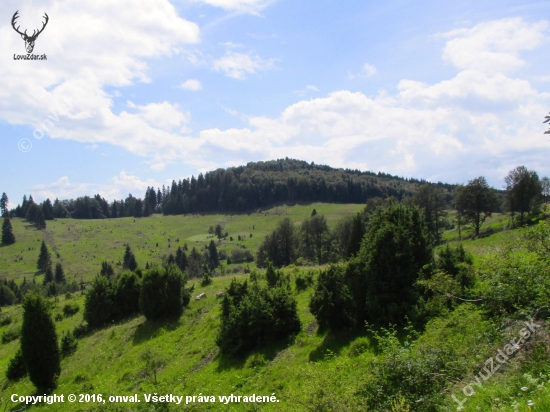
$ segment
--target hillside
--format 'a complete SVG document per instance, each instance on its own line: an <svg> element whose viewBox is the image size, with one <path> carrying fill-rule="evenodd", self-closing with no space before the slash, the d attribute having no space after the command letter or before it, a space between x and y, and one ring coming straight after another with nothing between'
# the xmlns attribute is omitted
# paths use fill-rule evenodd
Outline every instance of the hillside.
<svg viewBox="0 0 550 412"><path fill-rule="evenodd" d="M147 262L153 262L170 253L175 253L177 248L186 244L190 250L194 247L201 251L214 237L208 234L209 227L220 223L229 234L217 248L230 254L231 250L238 247L245 247L255 255L259 245L267 234L271 232L280 219L288 217L297 224L309 217L313 208L325 216L330 226L343 217L354 215L363 209L364 205L342 205L314 203L301 206L280 206L263 211L246 214L222 215L218 214L175 216L154 215L146 218L129 218L94 220L60 219L48 221L47 230L39 231L20 218L12 220L17 243L13 245L0 247L0 280L7 278L21 282L23 278L32 279L37 271L36 265L41 243L43 238L51 252L54 266L58 262L62 262L68 281L87 282L99 272L102 260L120 264L124 251L125 245L129 243L136 255L138 264L143 268ZM226 268L231 271L243 271L243 265L231 264ZM43 276L38 276L36 280L40 282ZM249 266L254 267L254 261ZM244 240L238 241L239 236Z"/></svg>
<svg viewBox="0 0 550 412"><path fill-rule="evenodd" d="M486 358L494 353L522 327L520 323L509 322L506 330L499 329L498 323L486 318L481 310L472 304L461 305L454 311L431 321L409 349L390 336L376 338L366 330L333 332L320 331L308 308L312 287L302 292L293 289L303 330L294 338L257 350L242 358L220 357L215 341L219 320L220 306L215 294L228 286L232 276L216 277L213 284L204 288L196 284L194 295L205 292L207 297L199 301L193 300L180 319L151 322L137 316L95 331L78 340L78 350L62 361L62 372L56 394L103 394L103 399L113 395L138 395L142 404L84 403L75 404L37 405L30 409L70 411L80 410L113 411L185 410L240 411L264 410L269 411L365 411L353 401L357 394L373 386L371 379L381 379L382 373L403 371L412 379L418 380L428 353L446 354L447 368L467 367L464 382L455 382L446 393L440 393L441 411L456 410L457 406L450 393L464 399L461 390L482 366ZM527 399L532 399L540 412L549 409L546 367L521 355L513 360L489 381L484 383L463 406L463 411L496 410L528 411ZM513 229L475 240L465 240L464 246L475 253L476 263L503 248L504 244L517 243L519 232ZM244 230L248 223L257 226L263 220L276 219L283 211L296 219L306 216L310 206L271 210L270 214L233 217L215 217ZM61 297L55 305L54 314L58 314L66 303L77 303L81 310L75 315L56 322L59 335L81 324L84 297L80 293ZM145 404L145 394L196 396L187 406ZM274 395L279 402L265 404L231 403L224 405L217 396ZM27 377L20 382L4 385L3 397L5 401L13 393L28 395L35 393L31 384ZM90 238L96 231L109 229L108 221L80 222L79 236L86 237L88 244L94 244ZM21 307L13 306L2 310L1 318L11 317L13 323L0 326L0 333L4 334L20 326ZM4 370L19 345L17 340L0 345L0 370ZM162 363L155 383L142 358L144 353L155 353ZM183 221L190 236L211 221L211 217L188 217ZM318 269L289 267L285 271L293 281L301 271L318 273ZM354 209L327 205L335 214L354 213ZM379 359L397 363L385 372L380 371ZM391 411L422 410L420 397L414 410L395 404ZM200 396L215 396L216 403L199 403ZM60 230L49 229L55 242L59 242L58 233L67 226L60 224ZM68 242L58 244L64 255L70 251ZM165 217L142 220L161 224ZM124 220L125 230L135 225L132 220ZM19 410L20 405L8 403L8 410ZM168 219L166 230L177 221ZM198 222L193 230L190 223L194 218ZM544 339L546 327L537 336ZM403 330L399 338L402 343L406 334ZM131 239L138 232L131 232L126 236ZM376 381L385 392L385 383ZM499 219L495 218L494 225L500 225ZM79 260L79 251L72 259ZM323 205L316 205L317 210L322 210ZM525 354L535 354L529 348ZM90 265L91 258L82 266ZM510 407L516 401L517 408Z"/></svg>

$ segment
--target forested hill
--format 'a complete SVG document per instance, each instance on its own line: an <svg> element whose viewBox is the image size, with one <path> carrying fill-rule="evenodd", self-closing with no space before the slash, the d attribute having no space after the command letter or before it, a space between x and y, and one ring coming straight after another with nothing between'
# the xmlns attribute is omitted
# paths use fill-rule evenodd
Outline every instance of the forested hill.
<svg viewBox="0 0 550 412"><path fill-rule="evenodd" d="M406 179L382 173L362 172L358 170L339 169L288 158L263 162L252 162L244 166L216 170L194 178L174 181L170 189L166 189L162 197L162 211L166 214L180 214L198 212L229 211L243 211L266 207L279 203L310 202L353 203L365 203L368 198L393 196L399 199L413 194L417 186L427 182L414 179ZM449 200L454 185L438 184L447 191Z"/></svg>
<svg viewBox="0 0 550 412"><path fill-rule="evenodd" d="M327 166L287 158L263 162L252 162L244 166L220 169L186 179L172 182L171 187L147 188L144 199L130 195L125 199L109 203L99 195L92 197L85 196L72 200L56 200L52 203L48 198L41 206L45 219L69 217L80 219L112 218L133 216L138 217L147 216L153 213L162 213L169 215L208 212L241 212L254 210L284 203L291 204L299 202L354 203L363 204L370 198L392 196L400 200L404 197L411 196L420 185L432 185L425 181L412 178L404 178L383 173L365 172L347 169L337 169ZM33 202L32 197L22 199L23 203L14 210L15 216L26 217ZM450 203L455 185L437 183L436 185L443 193L444 203Z"/></svg>

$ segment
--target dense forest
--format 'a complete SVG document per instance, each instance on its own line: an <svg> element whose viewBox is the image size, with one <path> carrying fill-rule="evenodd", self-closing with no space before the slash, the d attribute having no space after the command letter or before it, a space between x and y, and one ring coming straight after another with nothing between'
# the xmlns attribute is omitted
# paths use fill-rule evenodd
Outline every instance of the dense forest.
<svg viewBox="0 0 550 412"><path fill-rule="evenodd" d="M368 199L393 197L399 200L412 196L419 186L426 185L438 187L444 191L444 202L449 206L455 185L440 183L435 184L412 178L408 179L383 173L365 172L347 169L337 169L322 165L287 158L272 161L260 162L252 162L244 166L221 169L173 182L170 187L148 188L143 199L132 196L110 203L99 195L92 197L85 196L69 200L45 201L42 208L45 220L69 217L80 219L92 219L148 216L153 213L162 213L166 215L211 212L245 212L282 203L313 202L348 203L365 203ZM13 212L16 217L26 217L33 197L25 197Z"/></svg>

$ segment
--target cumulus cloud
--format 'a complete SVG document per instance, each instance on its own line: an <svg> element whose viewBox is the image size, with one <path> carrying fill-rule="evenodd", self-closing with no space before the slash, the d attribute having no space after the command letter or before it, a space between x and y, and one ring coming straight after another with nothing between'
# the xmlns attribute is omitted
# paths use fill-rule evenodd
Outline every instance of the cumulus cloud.
<svg viewBox="0 0 550 412"><path fill-rule="evenodd" d="M547 22L529 23L520 18L510 18L500 20L480 23L472 28L463 28L440 34L443 38L448 39L443 52L443 58L459 69L472 69L492 73L498 72L505 73L513 72L524 66L525 62L519 56L519 52L526 50L532 50L540 46L544 38L544 33L548 27Z"/></svg>
<svg viewBox="0 0 550 412"><path fill-rule="evenodd" d="M202 85L200 81L195 79L188 79L180 85L180 89L181 88L185 90L197 91L202 89Z"/></svg>
<svg viewBox="0 0 550 412"><path fill-rule="evenodd" d="M265 60L254 54L250 53L239 53L228 51L225 56L214 61L213 68L215 71L222 72L228 77L240 80L246 79L248 75L255 74L259 71L267 70L272 68L275 60L273 59Z"/></svg>

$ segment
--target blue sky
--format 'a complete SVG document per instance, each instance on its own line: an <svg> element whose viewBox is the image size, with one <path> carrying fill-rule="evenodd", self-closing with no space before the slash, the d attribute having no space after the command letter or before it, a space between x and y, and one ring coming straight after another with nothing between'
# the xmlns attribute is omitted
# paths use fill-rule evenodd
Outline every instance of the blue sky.
<svg viewBox="0 0 550 412"><path fill-rule="evenodd" d="M4 0L0 12L0 190L8 193L13 206L29 193L39 200L100 194L109 199L143 195L147 186L157 187L200 172L262 160L289 157L330 165L461 184L483 174L494 187L501 188L507 171L522 164L542 175L549 175L548 152L550 143L542 121L550 109L550 44L549 3L517 1L403 1L249 0L151 0L113 1L82 0L72 5L58 0L33 1ZM48 55L48 61L14 61L14 54L25 54L24 42L9 24L17 9L21 30L39 28L45 11L50 21L36 41L34 53Z"/></svg>

